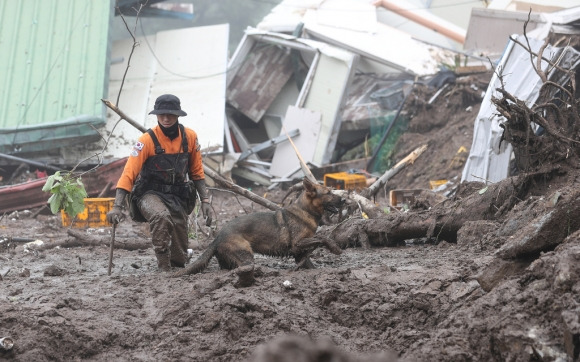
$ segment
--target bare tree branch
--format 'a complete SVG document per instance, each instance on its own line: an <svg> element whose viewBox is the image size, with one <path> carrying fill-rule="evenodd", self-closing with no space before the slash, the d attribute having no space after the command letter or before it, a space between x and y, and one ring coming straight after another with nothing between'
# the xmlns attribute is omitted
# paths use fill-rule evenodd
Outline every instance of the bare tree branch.
<svg viewBox="0 0 580 362"><path fill-rule="evenodd" d="M550 65L554 67L554 68L564 72L570 72L570 70L561 67L556 64L549 59L542 56L541 59L546 62ZM538 54L532 51L531 48L526 46L516 39L510 36L510 40L519 45L524 49L533 55L537 57L538 57Z"/></svg>

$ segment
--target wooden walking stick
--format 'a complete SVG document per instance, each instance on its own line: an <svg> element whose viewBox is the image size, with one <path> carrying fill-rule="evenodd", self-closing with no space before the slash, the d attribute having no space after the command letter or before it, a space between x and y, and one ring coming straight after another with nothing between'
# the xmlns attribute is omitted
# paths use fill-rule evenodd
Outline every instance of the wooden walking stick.
<svg viewBox="0 0 580 362"><path fill-rule="evenodd" d="M108 275L110 276L111 274L112 262L114 246L115 239L116 227L117 223L114 222L112 228L112 233L110 247L109 259L108 270Z"/></svg>

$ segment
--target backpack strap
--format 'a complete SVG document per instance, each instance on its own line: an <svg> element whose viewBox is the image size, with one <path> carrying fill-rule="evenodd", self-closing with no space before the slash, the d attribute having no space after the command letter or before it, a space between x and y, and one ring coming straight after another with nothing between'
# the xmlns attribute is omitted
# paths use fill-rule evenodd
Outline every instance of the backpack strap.
<svg viewBox="0 0 580 362"><path fill-rule="evenodd" d="M186 153L188 152L188 143L185 131L183 124L179 123L179 127L182 135L182 144L183 152Z"/></svg>
<svg viewBox="0 0 580 362"><path fill-rule="evenodd" d="M161 148L159 141L152 129L148 129L147 132L150 136L151 137L155 147L155 154L161 154L165 153L165 149ZM182 136L182 148L184 153L188 153L188 144L187 137L186 135L184 126L180 123L178 125L180 129Z"/></svg>
<svg viewBox="0 0 580 362"><path fill-rule="evenodd" d="M187 153L188 151L188 144L187 137L186 135L184 126L180 123L179 124L180 131L182 135L182 143L183 153ZM190 158L188 158L188 173L189 175L190 163Z"/></svg>
<svg viewBox="0 0 580 362"><path fill-rule="evenodd" d="M147 132L150 136L152 139L155 146L155 154L161 154L165 153L165 149L161 148L160 144L156 136L152 130L148 128Z"/></svg>

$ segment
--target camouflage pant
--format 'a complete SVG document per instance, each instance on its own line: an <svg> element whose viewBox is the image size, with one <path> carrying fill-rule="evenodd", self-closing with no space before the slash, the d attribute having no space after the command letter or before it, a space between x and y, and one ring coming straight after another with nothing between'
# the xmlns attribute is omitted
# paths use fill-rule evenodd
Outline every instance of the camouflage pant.
<svg viewBox="0 0 580 362"><path fill-rule="evenodd" d="M170 253L170 259L172 266L183 266L187 260L188 235L187 220L188 216L176 197L172 195L160 195L156 193L147 193L138 199L137 205L140 211L149 224L154 250L156 254Z"/></svg>

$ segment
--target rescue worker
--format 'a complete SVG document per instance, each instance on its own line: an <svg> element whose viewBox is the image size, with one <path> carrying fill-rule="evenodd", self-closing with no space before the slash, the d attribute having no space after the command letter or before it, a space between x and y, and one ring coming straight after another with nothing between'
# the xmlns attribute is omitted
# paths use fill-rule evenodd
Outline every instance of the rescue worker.
<svg viewBox="0 0 580 362"><path fill-rule="evenodd" d="M181 108L179 97L165 93L157 98L153 110L149 114L156 115L158 124L145 132L133 147L122 174L117 184L114 205L111 211L107 213L107 221L116 224L123 220L127 195L131 217L134 221L148 222L158 267L161 271L169 271L173 267L183 267L187 261L188 235L188 216L192 211L196 202L196 191L201 201L201 210L208 226L212 220L199 143L196 132L179 123L178 117L188 115Z"/></svg>

